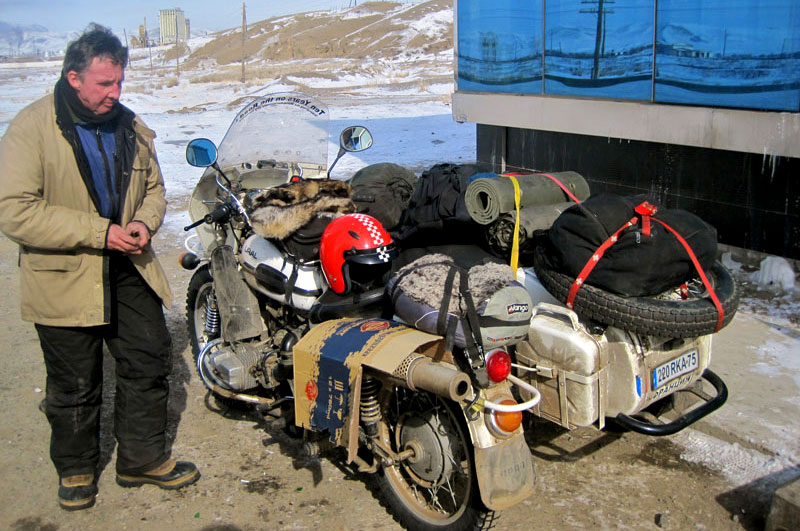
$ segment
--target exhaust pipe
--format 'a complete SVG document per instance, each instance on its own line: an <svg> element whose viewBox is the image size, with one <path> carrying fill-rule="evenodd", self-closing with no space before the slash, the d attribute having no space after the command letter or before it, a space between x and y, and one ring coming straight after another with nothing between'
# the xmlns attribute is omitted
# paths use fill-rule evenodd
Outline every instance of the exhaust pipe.
<svg viewBox="0 0 800 531"><path fill-rule="evenodd" d="M449 365L434 362L426 356L419 356L410 361L404 375L397 377L399 371L395 371L394 378L411 389L427 391L447 399L457 402L464 400L471 388L471 384L467 374Z"/></svg>

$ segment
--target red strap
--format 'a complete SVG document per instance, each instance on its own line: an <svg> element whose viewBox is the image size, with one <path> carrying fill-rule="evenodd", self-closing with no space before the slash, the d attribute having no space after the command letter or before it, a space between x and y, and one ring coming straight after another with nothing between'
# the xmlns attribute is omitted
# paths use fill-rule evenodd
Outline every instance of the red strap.
<svg viewBox="0 0 800 531"><path fill-rule="evenodd" d="M720 302L707 277L694 253L684 238L668 225L659 219L655 218L652 219L663 226L673 234L683 246L687 252L695 267L718 312L718 318L717 325L714 332L718 332L722 327L724 316L724 310Z"/></svg>
<svg viewBox="0 0 800 531"><path fill-rule="evenodd" d="M638 223L638 218L633 216L626 224L621 227L599 247L588 261L575 280L572 285L566 301L566 306L572 310L575 297L583 283L608 248L618 241L619 234L625 229Z"/></svg>
<svg viewBox="0 0 800 531"><path fill-rule="evenodd" d="M619 234L625 229L638 223L638 217L633 217L601 245L588 261L575 280L572 285L566 301L566 306L572 310L575 298L579 289L583 284L585 280L608 248L618 241ZM663 226L673 234L683 246L687 252L695 267L718 312L718 320L714 332L718 332L722 327L724 316L724 310L719 300L699 262L691 248L684 238L668 225L659 219L653 217L652 219ZM648 218L651 216L642 216Z"/></svg>
<svg viewBox="0 0 800 531"><path fill-rule="evenodd" d="M646 201L634 208L634 211L642 216L642 234L647 237L651 237L650 217L656 214L658 208Z"/></svg>
<svg viewBox="0 0 800 531"><path fill-rule="evenodd" d="M569 191L563 183L555 177L549 174L541 173L540 175L547 177L554 181L565 193L569 197L576 203L582 203L573 193Z"/></svg>
<svg viewBox="0 0 800 531"><path fill-rule="evenodd" d="M543 173L535 173L532 175L540 175L548 178L555 182L565 193L569 197L576 203L582 203L560 180L553 176L549 174ZM509 176L514 176L531 175L531 173L519 172L513 172L509 173L505 173L502 175Z"/></svg>
<svg viewBox="0 0 800 531"><path fill-rule="evenodd" d="M672 233L685 248L697 271L717 310L718 320L714 332L718 332L722 327L724 316L724 310L716 294L691 247L680 234L664 222L654 216L659 208L645 201L633 209L642 217L642 233L649 237L651 233L650 222L651 218L663 226ZM578 291L605 251L617 241L620 233L625 229L638 223L638 217L633 217L601 245L588 261L575 280L572 285L566 301L566 306L572 309ZM576 202L581 203L559 180L550 175L541 173L541 175L551 178ZM684 299L689 295L685 283L681 287L681 295Z"/></svg>

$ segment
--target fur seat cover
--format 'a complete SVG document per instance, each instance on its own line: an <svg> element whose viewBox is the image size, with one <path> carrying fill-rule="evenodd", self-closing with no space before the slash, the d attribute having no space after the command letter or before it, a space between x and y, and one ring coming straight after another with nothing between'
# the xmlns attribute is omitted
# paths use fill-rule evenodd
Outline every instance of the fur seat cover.
<svg viewBox="0 0 800 531"><path fill-rule="evenodd" d="M468 271L468 288L477 312L481 330L481 336L484 348L492 348L521 341L526 338L531 316L531 299L526 289L515 280L510 265L496 263L486 263L471 267ZM452 258L441 254L431 254L420 258L401 268L388 282L387 291L392 301L395 315L410 325L427 332L437 334L437 323L443 300L445 283L449 272L455 264ZM460 288L460 273L456 273L447 310L448 319L455 318L459 320L455 335L455 344L463 348L466 344L462 322L467 318L467 306Z"/></svg>
<svg viewBox="0 0 800 531"><path fill-rule="evenodd" d="M295 181L294 182L263 190L252 198L253 209L250 218L254 231L263 238L285 239L318 216L326 216L332 219L341 215L356 212L356 204L351 200L351 188L346 182L327 179Z"/></svg>

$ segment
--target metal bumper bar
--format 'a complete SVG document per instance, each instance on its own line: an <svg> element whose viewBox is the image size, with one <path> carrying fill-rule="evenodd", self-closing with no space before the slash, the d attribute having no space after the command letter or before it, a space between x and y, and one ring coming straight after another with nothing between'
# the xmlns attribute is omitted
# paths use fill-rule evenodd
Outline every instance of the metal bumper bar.
<svg viewBox="0 0 800 531"><path fill-rule="evenodd" d="M713 385L716 390L716 396L698 407L692 410L675 420L667 423L658 424L623 414L619 414L614 418L618 423L629 430L647 435L658 436L671 435L687 427L722 406L727 401L728 391L722 379L709 369L705 369L701 377Z"/></svg>

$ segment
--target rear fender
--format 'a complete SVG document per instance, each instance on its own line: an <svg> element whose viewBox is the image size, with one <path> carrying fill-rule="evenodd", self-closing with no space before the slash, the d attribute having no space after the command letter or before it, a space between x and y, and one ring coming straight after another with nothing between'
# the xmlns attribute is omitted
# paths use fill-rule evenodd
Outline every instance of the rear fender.
<svg viewBox="0 0 800 531"><path fill-rule="evenodd" d="M494 436L490 431L486 422L489 411L483 408L477 416L470 417L465 407L460 408L467 424L474 451L475 468L481 499L486 507L492 510L503 510L521 502L532 494L535 476L533 462L530 450L525 439L522 426L509 438L501 439ZM510 396L510 382L505 382L488 390L489 399L502 395Z"/></svg>

